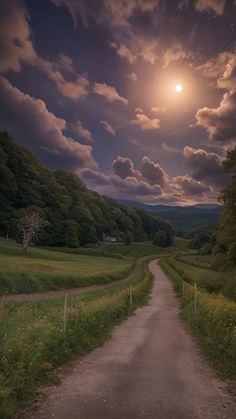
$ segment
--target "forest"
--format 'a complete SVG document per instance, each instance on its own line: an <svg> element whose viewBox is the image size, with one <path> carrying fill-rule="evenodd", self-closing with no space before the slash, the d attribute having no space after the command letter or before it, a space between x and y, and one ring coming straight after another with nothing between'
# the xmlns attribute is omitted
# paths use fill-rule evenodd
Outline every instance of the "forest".
<svg viewBox="0 0 236 419"><path fill-rule="evenodd" d="M1 204L0 211L0 235L6 237L17 238L17 226L20 220L27 212L32 211L38 213L47 222L47 226L38 238L37 245L74 247L91 245L103 240L104 236L110 236L127 242L153 240L158 243L158 234L163 247L172 244L174 232L170 223L155 215L151 214L145 210L126 206L109 197L102 196L95 192L88 189L77 175L63 170L51 170L40 164L36 157L26 148L16 143L7 133L3 131L0 135L0 200Z"/></svg>

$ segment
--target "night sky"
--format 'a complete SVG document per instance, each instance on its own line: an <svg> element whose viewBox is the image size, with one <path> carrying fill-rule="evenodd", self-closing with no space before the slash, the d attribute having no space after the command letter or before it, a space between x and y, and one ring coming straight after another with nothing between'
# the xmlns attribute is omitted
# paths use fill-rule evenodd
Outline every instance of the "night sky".
<svg viewBox="0 0 236 419"><path fill-rule="evenodd" d="M236 136L236 1L214 0L177 1L139 0L53 0L28 1L0 0L0 130L8 131L19 143L28 147L42 163L52 168L69 170L78 174L90 188L114 197L141 201L146 203L187 204L216 202L220 190L229 180L221 168L221 162L228 150L235 146ZM178 83L184 89L180 92L175 91Z"/></svg>

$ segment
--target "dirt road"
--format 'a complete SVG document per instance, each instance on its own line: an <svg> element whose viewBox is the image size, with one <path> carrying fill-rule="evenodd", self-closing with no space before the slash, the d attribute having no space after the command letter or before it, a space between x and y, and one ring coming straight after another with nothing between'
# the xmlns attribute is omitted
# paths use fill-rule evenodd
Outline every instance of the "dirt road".
<svg viewBox="0 0 236 419"><path fill-rule="evenodd" d="M231 396L227 392L223 383L217 379L202 357L194 340L186 331L178 316L179 306L168 278L153 260L148 266L155 276L155 281L149 305L137 310L136 314L115 328L111 339L104 346L93 351L81 361L75 361L64 376L60 385L49 390L49 397L34 414L27 414L26 418L45 419L53 418L60 419L201 419L234 419L236 415L236 407Z"/></svg>
<svg viewBox="0 0 236 419"><path fill-rule="evenodd" d="M21 302L41 300L47 300L53 298L65 296L65 292L69 296L78 295L93 291L106 289L113 288L127 282L130 278L130 274L129 276L123 278L119 280L114 280L108 283L102 284L97 284L91 285L84 287L69 288L60 290L52 290L39 292L29 293L12 294L8 294L4 297L5 301L12 301Z"/></svg>

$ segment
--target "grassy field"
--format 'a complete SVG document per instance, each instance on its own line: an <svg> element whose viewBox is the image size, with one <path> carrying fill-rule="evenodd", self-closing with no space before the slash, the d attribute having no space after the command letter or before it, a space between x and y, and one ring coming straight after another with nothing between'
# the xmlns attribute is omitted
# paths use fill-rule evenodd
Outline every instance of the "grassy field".
<svg viewBox="0 0 236 419"><path fill-rule="evenodd" d="M221 293L228 298L236 302L236 278L235 271L223 272L218 272L214 271L209 268L209 263L204 259L199 259L199 255L192 255L190 256L185 256L177 258L173 257L169 259L169 265L179 273L183 280L191 284L197 283L198 286L207 291L211 293Z"/></svg>
<svg viewBox="0 0 236 419"><path fill-rule="evenodd" d="M152 285L152 277L147 268L148 257L146 261L138 261L126 284L114 285L114 289L102 290L68 298L65 324L64 298L56 298L49 301L39 301L27 303L10 303L1 307L0 320L0 418L11 419L16 417L17 407L30 401L34 396L38 385L55 379L54 369L61 364L77 356L83 355L97 346L101 345L109 335L112 327L130 314L139 306L146 302ZM129 287L130 282L133 286L133 305L130 304Z"/></svg>
<svg viewBox="0 0 236 419"><path fill-rule="evenodd" d="M169 259L164 259L160 262L162 267L173 282L176 291L182 298L181 312L184 319L190 326L198 338L201 345L206 356L214 366L218 372L227 377L236 378L236 336L235 332L236 328L236 303L219 294L210 294L199 288L197 295L197 311L195 314L194 291L194 287L187 283L185 286L184 297L183 294L183 277L181 273L177 271L175 265L171 263ZM190 272L196 272L194 269ZM185 264L186 268L189 265Z"/></svg>
<svg viewBox="0 0 236 419"><path fill-rule="evenodd" d="M191 240L178 237L175 237L173 245L174 248L179 250L188 249L190 242L190 241Z"/></svg>
<svg viewBox="0 0 236 419"><path fill-rule="evenodd" d="M93 248L66 249L66 252L71 253L76 253L82 255L91 255L113 257L123 257L131 259L136 259L143 256L147 256L151 255L162 254L168 252L168 249L166 249L152 245L151 243L132 243L131 245L127 246L122 243L104 243L97 247ZM59 251L61 249L56 249Z"/></svg>
<svg viewBox="0 0 236 419"><path fill-rule="evenodd" d="M133 264L133 260L126 258L120 258L89 255L83 255L68 251L59 251L36 248L30 248L27 257L23 255L21 247L12 241L0 240L0 292L32 292L53 289L69 288L83 286L98 283L105 283L113 280L120 279L126 275L131 271Z"/></svg>

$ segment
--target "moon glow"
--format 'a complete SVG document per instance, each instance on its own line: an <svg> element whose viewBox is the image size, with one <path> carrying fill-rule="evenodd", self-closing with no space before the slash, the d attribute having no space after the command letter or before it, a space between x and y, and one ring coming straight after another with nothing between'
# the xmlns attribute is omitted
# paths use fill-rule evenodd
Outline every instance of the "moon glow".
<svg viewBox="0 0 236 419"><path fill-rule="evenodd" d="M180 84L176 84L175 89L176 92L178 93L182 92L183 88L184 87Z"/></svg>

